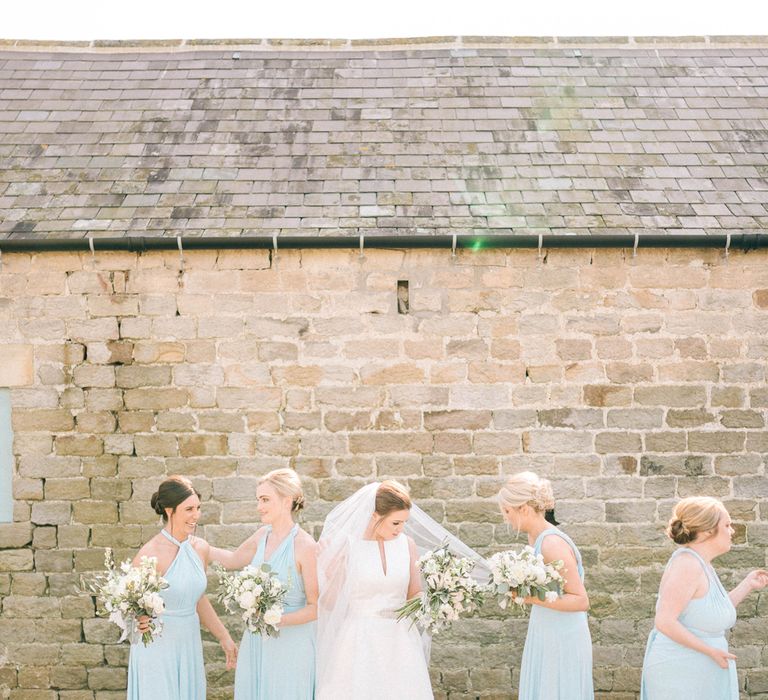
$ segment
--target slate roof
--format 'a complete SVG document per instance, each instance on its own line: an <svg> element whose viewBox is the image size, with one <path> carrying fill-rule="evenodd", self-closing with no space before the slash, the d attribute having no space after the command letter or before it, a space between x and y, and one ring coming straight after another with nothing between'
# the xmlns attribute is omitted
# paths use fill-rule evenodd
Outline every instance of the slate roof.
<svg viewBox="0 0 768 700"><path fill-rule="evenodd" d="M0 237L189 236L481 233L744 233L768 228L768 39L753 38L743 42L684 40L672 46L649 43L516 43L510 40L394 46L302 45L107 47L0 47Z"/></svg>

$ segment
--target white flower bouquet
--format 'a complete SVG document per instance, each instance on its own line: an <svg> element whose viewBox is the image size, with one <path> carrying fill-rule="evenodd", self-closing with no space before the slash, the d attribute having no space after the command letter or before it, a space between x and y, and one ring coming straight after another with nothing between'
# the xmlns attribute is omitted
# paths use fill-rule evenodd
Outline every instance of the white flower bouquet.
<svg viewBox="0 0 768 700"><path fill-rule="evenodd" d="M472 614L482 603L484 592L482 586L470 576L476 564L469 559L459 557L450 551L447 543L421 557L417 563L424 579L424 590L396 611L398 620L407 619L429 633L434 634L446 628L462 614Z"/></svg>
<svg viewBox="0 0 768 700"><path fill-rule="evenodd" d="M525 605L524 599L532 595L542 601L553 602L562 595L564 582L562 574L563 563L561 560L545 563L541 554L537 554L531 546L526 546L519 552L509 550L492 555L488 561L491 571L491 579L487 587L487 592L498 597L500 608L505 609L511 600L521 607Z"/></svg>
<svg viewBox="0 0 768 700"><path fill-rule="evenodd" d="M159 618L165 608L164 601L159 592L168 587L167 581L158 574L156 557L142 557L138 566L133 566L129 560L122 562L118 568L115 564L111 549L107 548L105 552L105 571L94 575L91 579L85 582L86 588L97 597L110 621L118 625L122 631L120 642L128 638L133 644L138 633L136 625L139 617L146 616L150 618L148 630L141 633L141 641L146 646L162 634L162 622Z"/></svg>
<svg viewBox="0 0 768 700"><path fill-rule="evenodd" d="M249 565L237 572L230 573L218 565L214 568L220 581L216 593L218 601L222 603L229 613L240 615L248 630L254 633L276 637L279 633L279 624L282 618L284 607L284 602L288 589L272 571L269 565L263 564L259 568Z"/></svg>

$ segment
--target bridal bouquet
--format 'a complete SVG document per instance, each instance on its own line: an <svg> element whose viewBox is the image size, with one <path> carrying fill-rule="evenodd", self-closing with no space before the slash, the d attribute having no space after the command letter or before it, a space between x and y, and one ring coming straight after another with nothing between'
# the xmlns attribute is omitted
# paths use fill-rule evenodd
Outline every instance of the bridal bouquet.
<svg viewBox="0 0 768 700"><path fill-rule="evenodd" d="M491 571L491 580L486 589L490 594L498 596L500 608L505 609L511 599L521 607L525 605L524 598L532 595L543 601L552 602L562 595L564 582L562 574L563 562L558 560L550 563L544 563L542 555L536 554L532 546L525 546L520 552L506 551L492 555L488 561Z"/></svg>
<svg viewBox="0 0 768 700"><path fill-rule="evenodd" d="M476 564L469 559L460 557L449 551L448 543L422 556L417 563L423 577L425 585L421 594L411 599L402 607L396 611L398 620L408 619L432 635L446 628L463 613L473 613L483 601L483 588L470 575Z"/></svg>
<svg viewBox="0 0 768 700"><path fill-rule="evenodd" d="M229 613L239 614L250 632L275 637L279 635L279 624L282 618L284 600L288 589L278 578L267 564L263 564L259 567L248 566L237 572L229 573L219 566L215 567L219 582L216 593L218 601L222 603Z"/></svg>
<svg viewBox="0 0 768 700"><path fill-rule="evenodd" d="M118 625L122 631L120 642L128 638L132 643L137 633L136 624L139 617L146 616L150 618L149 629L141 634L142 643L146 646L162 633L162 621L157 617L163 613L165 606L160 591L168 587L168 582L157 572L156 557L142 557L138 566L132 566L128 559L116 567L111 549L107 548L105 552L105 571L94 575L92 579L85 582L86 588L96 595L110 621Z"/></svg>

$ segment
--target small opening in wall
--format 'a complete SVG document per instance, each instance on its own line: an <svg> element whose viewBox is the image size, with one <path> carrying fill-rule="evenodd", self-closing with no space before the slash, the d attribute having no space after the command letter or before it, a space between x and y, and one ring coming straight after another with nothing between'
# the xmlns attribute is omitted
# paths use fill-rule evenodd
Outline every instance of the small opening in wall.
<svg viewBox="0 0 768 700"><path fill-rule="evenodd" d="M409 311L410 302L409 301L409 284L407 280L399 280L397 283L397 294L398 314L407 314Z"/></svg>

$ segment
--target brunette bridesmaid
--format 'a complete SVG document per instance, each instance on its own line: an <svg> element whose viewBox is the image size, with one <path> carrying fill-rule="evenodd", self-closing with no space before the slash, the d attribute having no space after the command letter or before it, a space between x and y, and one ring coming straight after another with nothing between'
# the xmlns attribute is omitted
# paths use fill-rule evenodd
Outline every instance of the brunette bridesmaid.
<svg viewBox="0 0 768 700"><path fill-rule="evenodd" d="M194 533L200 516L200 496L188 479L182 476L171 476L162 482L151 500L152 507L163 519L164 527L140 549L134 560L135 566L143 556L156 558L159 572L170 585L160 593L165 602L162 634L145 647L140 641L131 645L129 660L127 700L206 700L206 681L200 630L200 622L219 640L226 656L227 668L234 668L237 656L237 648L205 595L207 566L211 547ZM148 618L139 619L139 631L146 630Z"/></svg>

